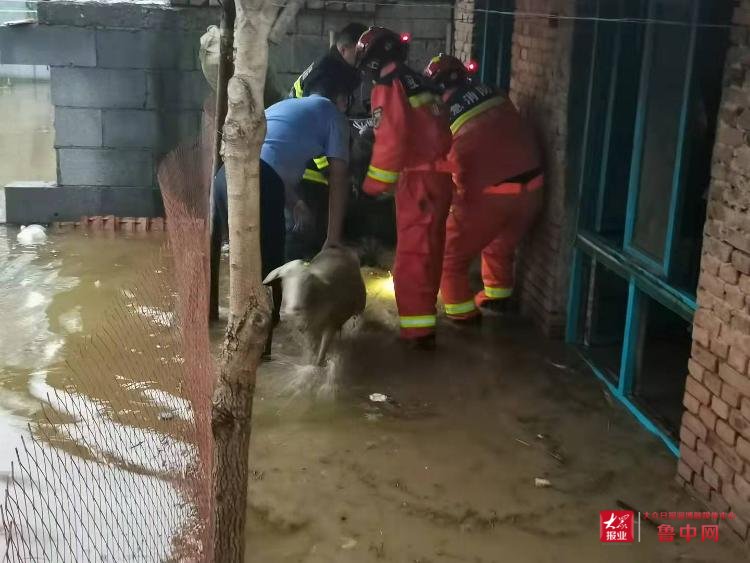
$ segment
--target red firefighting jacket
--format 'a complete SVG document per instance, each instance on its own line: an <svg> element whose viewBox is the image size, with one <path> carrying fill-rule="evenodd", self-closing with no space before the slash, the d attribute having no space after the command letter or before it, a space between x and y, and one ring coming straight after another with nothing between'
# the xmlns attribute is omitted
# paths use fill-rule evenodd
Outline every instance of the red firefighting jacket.
<svg viewBox="0 0 750 563"><path fill-rule="evenodd" d="M453 141L448 158L449 166L454 172L454 179L460 191L480 190L542 167L540 153L533 130L521 116L508 97L487 85L476 84L463 86L450 93L446 101L449 109Z"/></svg>
<svg viewBox="0 0 750 563"><path fill-rule="evenodd" d="M402 171L412 169L432 169L436 162L444 158L450 149L451 139L447 109L438 96L425 83L423 78L404 65L396 64L383 76L375 82L371 94L372 117L375 137L372 156L363 188L369 195L376 195L394 188Z"/></svg>

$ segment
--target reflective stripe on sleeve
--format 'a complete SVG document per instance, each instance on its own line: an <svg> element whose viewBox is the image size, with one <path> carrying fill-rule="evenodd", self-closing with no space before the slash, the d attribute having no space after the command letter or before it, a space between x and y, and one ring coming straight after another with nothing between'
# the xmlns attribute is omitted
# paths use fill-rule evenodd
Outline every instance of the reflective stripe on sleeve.
<svg viewBox="0 0 750 563"><path fill-rule="evenodd" d="M507 298L511 296L513 292L513 288L493 287L489 287L485 286L484 291L486 296L491 299L500 299Z"/></svg>
<svg viewBox="0 0 750 563"><path fill-rule="evenodd" d="M423 316L400 316L400 324L401 328L430 328L436 326L436 315L427 315Z"/></svg>
<svg viewBox="0 0 750 563"><path fill-rule="evenodd" d="M304 94L302 83L302 78L300 77L295 81L293 86L294 92L294 96L297 98L302 98Z"/></svg>
<svg viewBox="0 0 750 563"><path fill-rule="evenodd" d="M427 105L436 101L436 96L431 92L421 92L423 93L416 94L408 98L410 105L414 108L418 108L422 106Z"/></svg>
<svg viewBox="0 0 750 563"><path fill-rule="evenodd" d="M398 181L399 176L398 172L378 168L372 165L369 165L367 175L368 177L386 184L392 184Z"/></svg>
<svg viewBox="0 0 750 563"><path fill-rule="evenodd" d="M450 124L450 128L452 133L454 134L468 121L480 114L494 107L504 104L506 100L503 96L497 96L483 102L462 114Z"/></svg>

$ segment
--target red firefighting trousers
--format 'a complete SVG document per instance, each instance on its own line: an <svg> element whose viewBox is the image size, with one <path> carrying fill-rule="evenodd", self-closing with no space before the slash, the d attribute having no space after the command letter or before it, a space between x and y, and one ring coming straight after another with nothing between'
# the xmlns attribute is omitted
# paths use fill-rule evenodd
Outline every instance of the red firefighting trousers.
<svg viewBox="0 0 750 563"><path fill-rule="evenodd" d="M401 173L395 194L397 231L398 239L393 273L396 299L400 319L401 337L407 339L430 335L434 332L436 323L436 302L440 284L443 254L445 248L446 222L453 192L453 184L450 174L444 172L407 170Z"/></svg>
<svg viewBox="0 0 750 563"><path fill-rule="evenodd" d="M516 249L533 222L542 205L542 190L543 178L541 175L524 185L510 183L487 187L479 194L456 195L447 222L446 244L440 290L448 317L459 319L471 318L479 313L477 307L488 300L505 299L512 294L514 283L514 261ZM481 265L484 290L474 296L470 286L468 274L471 262L481 252Z"/></svg>

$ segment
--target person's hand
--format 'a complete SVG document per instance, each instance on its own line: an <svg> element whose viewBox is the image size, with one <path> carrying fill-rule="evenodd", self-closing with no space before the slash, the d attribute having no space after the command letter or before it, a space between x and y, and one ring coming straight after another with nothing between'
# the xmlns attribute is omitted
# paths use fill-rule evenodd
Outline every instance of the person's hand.
<svg viewBox="0 0 750 563"><path fill-rule="evenodd" d="M314 223L313 215L307 205L300 199L295 204L292 211L293 221L294 221L293 228L293 232L304 234L309 232L312 230Z"/></svg>

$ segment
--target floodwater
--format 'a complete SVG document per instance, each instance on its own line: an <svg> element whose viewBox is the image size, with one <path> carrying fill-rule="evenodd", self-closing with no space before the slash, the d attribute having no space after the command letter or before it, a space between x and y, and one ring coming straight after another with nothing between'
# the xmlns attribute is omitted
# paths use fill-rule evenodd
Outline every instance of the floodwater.
<svg viewBox="0 0 750 563"><path fill-rule="evenodd" d="M616 405L610 404L592 376L580 370L578 360L560 344L543 340L529 325L515 317L491 318L483 327L461 331L441 326L439 350L433 354L404 351L394 339L396 317L390 280L384 273L365 271L370 299L364 318L348 327L334 348L327 368L318 369L302 365L293 333L280 326L272 359L261 367L255 405L247 531L249 561L276 562L549 562L572 561L598 562L741 561L748 555L723 522L718 543L658 543L655 526L643 523L640 544L617 546L599 544L598 511L628 506L643 511L694 511L702 508L674 484L675 458ZM0 304L5 326L0 343L0 468L5 475L26 423L41 421L40 402L56 402L72 396L94 404L111 375L103 368L99 385L72 377L65 367L85 342L108 322L111 305L145 277L161 275L166 259L160 237L86 236L77 233L53 234L45 246L26 249L15 244L15 229L0 227ZM147 492L156 488L160 469L153 458L135 455L109 465L126 492L135 483ZM126 387L139 395L140 405L158 408L170 394L155 378ZM90 463L100 452L70 447L80 436L70 433L47 447L61 447ZM141 440L156 435L162 444L172 435L157 423L142 429ZM165 554L139 553L135 560L164 560ZM110 455L123 451L122 443L105 443ZM535 487L535 477L549 480L550 487ZM370 400L374 392L388 397L383 403ZM170 447L182 455L176 437ZM101 415L94 423L113 424ZM138 516L127 521L137 528Z"/></svg>

